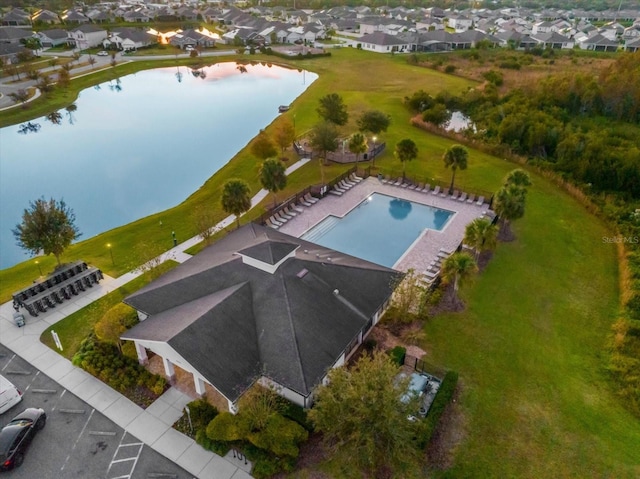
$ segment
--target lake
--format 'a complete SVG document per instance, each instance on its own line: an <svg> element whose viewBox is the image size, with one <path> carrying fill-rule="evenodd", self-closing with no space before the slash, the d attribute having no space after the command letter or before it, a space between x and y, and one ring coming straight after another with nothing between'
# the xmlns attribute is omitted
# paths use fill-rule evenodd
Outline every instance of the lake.
<svg viewBox="0 0 640 479"><path fill-rule="evenodd" d="M11 230L20 222L24 210L39 197L63 199L74 211L82 240L149 215L166 210L182 202L227 162L278 115L278 105L289 105L317 78L317 74L265 64L240 64L228 61L194 70L184 67L155 69L125 76L83 91L72 108L22 124L0 129L0 268L6 268L31 257L16 245Z"/></svg>

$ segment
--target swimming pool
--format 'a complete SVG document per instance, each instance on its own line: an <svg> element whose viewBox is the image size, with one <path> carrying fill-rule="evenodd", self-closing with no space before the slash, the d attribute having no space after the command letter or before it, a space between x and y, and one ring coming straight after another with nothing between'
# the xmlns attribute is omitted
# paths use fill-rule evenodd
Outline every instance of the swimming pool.
<svg viewBox="0 0 640 479"><path fill-rule="evenodd" d="M329 216L302 235L302 239L391 268L426 228L439 231L444 228L454 212L396 198L378 193L373 193L343 217Z"/></svg>

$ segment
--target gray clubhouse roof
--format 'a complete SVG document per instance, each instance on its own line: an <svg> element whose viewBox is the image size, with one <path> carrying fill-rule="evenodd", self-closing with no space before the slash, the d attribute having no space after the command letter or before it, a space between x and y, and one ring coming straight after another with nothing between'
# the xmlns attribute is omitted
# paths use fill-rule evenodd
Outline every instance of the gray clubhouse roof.
<svg viewBox="0 0 640 479"><path fill-rule="evenodd" d="M125 299L125 303L150 316L122 336L123 339L166 342L230 400L235 401L259 377L263 375L304 396L308 395L392 293L395 281L402 273L285 234L256 224L247 224Z"/></svg>

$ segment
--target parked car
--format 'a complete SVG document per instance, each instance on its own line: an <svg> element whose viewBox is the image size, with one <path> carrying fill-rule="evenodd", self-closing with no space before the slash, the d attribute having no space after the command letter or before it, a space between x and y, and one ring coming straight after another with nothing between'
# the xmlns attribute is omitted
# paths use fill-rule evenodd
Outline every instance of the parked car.
<svg viewBox="0 0 640 479"><path fill-rule="evenodd" d="M7 379L4 376L0 375L0 414L4 413L22 400L22 393Z"/></svg>
<svg viewBox="0 0 640 479"><path fill-rule="evenodd" d="M37 433L45 427L46 423L46 415L43 409L39 408L28 408L18 415L0 431L0 471L8 471L20 466L24 462L24 457L33 439Z"/></svg>
<svg viewBox="0 0 640 479"><path fill-rule="evenodd" d="M95 55L100 56L108 56L109 54L108 52L103 50L104 51L100 51Z"/></svg>

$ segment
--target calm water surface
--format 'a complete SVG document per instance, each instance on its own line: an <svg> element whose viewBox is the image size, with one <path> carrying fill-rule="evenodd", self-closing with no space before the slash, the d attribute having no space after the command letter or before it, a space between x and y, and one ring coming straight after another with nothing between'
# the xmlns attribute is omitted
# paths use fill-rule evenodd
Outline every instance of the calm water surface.
<svg viewBox="0 0 640 479"><path fill-rule="evenodd" d="M29 123L0 129L0 269L28 259L29 255L16 246L11 230L21 219L23 210L38 197L62 199L75 211L77 225L83 234L81 240L179 204L196 190L278 115L278 105L291 103L317 78L316 74L260 64L240 66L233 62L218 64L195 71L185 67L156 69L127 76L81 92L74 111L60 110L58 118L39 118Z"/></svg>

